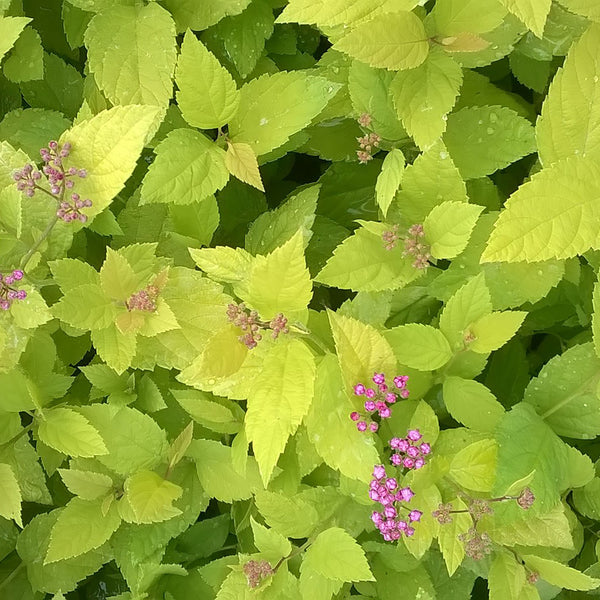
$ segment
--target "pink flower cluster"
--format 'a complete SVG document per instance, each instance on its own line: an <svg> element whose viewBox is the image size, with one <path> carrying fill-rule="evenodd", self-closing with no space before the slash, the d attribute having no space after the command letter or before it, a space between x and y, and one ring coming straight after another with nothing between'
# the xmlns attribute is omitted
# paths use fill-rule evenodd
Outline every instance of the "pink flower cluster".
<svg viewBox="0 0 600 600"><path fill-rule="evenodd" d="M231 302L227 308L227 317L230 322L241 329L245 334L237 338L250 349L254 349L262 338L261 330L270 330L272 339L277 339L281 333L285 334L289 333L288 323L287 319L281 312L269 321L261 321L257 311L247 309L244 303L236 304Z"/></svg>
<svg viewBox="0 0 600 600"><path fill-rule="evenodd" d="M243 565L243 571L246 576L248 587L255 588L259 586L263 579L273 575L274 571L270 564L264 560L259 561L251 560Z"/></svg>
<svg viewBox="0 0 600 600"><path fill-rule="evenodd" d="M422 436L418 429L412 429L407 432L407 436L404 438L393 437L389 443L390 447L394 452L391 457L391 463L395 466L402 467L408 469L419 469L423 467L425 463L425 458L431 451L431 446L427 442L416 444L421 440Z"/></svg>
<svg viewBox="0 0 600 600"><path fill-rule="evenodd" d="M414 257L413 267L417 269L426 269L429 265L429 260L431 256L428 245L423 243L422 239L425 235L423 225L419 224L414 224L408 230L408 235L404 240L405 248L403 254L405 256L410 256Z"/></svg>
<svg viewBox="0 0 600 600"><path fill-rule="evenodd" d="M49 141L48 147L40 149L40 154L44 164L42 171L35 170L33 166L28 164L13 174L13 178L16 182L17 189L24 192L26 196L33 197L37 190L47 191L39 185L43 173L47 178L50 189L50 194L57 197L59 205L56 213L59 218L66 222L77 220L81 222L87 222L87 216L79 209L92 207L92 201L88 199L81 199L78 194L72 193L69 200L65 198L66 190L71 190L75 186L74 177L84 178L88 176L86 170L72 167L65 171L63 164L63 159L69 156L71 148L69 142L59 146L58 141Z"/></svg>
<svg viewBox="0 0 600 600"><path fill-rule="evenodd" d="M406 503L410 502L415 494L410 487L399 488L397 478L387 476L384 465L375 465L373 472L373 478L370 483L369 490L369 496L372 501L380 503L381 507L379 511L374 511L370 517L386 541L394 541L399 539L403 533L407 537L414 535L415 531L411 524L420 521L422 515L421 511L407 507ZM406 514L401 515L402 511Z"/></svg>
<svg viewBox="0 0 600 600"><path fill-rule="evenodd" d="M155 285L150 285L145 288L131 295L131 296L126 302L126 306L129 311L134 310L138 310L148 312L152 312L156 311L156 300L160 291Z"/></svg>
<svg viewBox="0 0 600 600"><path fill-rule="evenodd" d="M397 243L399 239L399 226L395 223L390 230L387 230L382 233L382 237L384 244L385 249L389 251L396 247Z"/></svg>
<svg viewBox="0 0 600 600"><path fill-rule="evenodd" d="M14 300L24 300L27 296L26 290L18 290L13 287L14 283L21 280L24 275L23 271L18 269L13 271L11 275L0 275L0 309L5 311L10 308Z"/></svg>
<svg viewBox="0 0 600 600"><path fill-rule="evenodd" d="M369 415L369 419L374 412L382 419L391 417L391 410L389 405L393 404L398 400L398 396L405 399L409 397L410 393L406 386L408 380L408 376L397 376L392 380L399 393L391 391L386 383L385 376L383 373L375 373L371 381L376 384L377 389L366 387L361 383L354 385L354 394L357 396L365 396L364 409ZM357 423L357 429L362 432L368 429L373 432L377 431L379 426L377 422L372 420L367 424L366 420L362 419L359 412L354 411L350 414L350 418Z"/></svg>
<svg viewBox="0 0 600 600"><path fill-rule="evenodd" d="M373 149L378 147L381 141L381 137L377 134L373 132L370 132L361 137L356 138L361 150L356 150L357 157L360 164L365 164L373 159ZM369 128L372 123L372 115L363 112L357 120L360 126L364 128Z"/></svg>

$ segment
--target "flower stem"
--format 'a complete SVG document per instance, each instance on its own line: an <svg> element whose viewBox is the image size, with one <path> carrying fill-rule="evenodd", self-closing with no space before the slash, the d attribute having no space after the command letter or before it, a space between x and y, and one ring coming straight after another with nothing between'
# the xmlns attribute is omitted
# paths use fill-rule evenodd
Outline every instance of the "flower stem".
<svg viewBox="0 0 600 600"><path fill-rule="evenodd" d="M44 241L46 240L59 219L58 215L55 214L49 222L39 238L27 252L22 258L19 265L21 270L25 270L26 267L33 255Z"/></svg>

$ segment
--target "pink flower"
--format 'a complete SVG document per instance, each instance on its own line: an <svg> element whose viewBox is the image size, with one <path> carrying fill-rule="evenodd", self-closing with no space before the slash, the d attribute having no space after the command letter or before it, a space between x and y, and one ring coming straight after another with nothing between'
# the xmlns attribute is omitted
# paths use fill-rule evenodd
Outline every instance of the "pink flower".
<svg viewBox="0 0 600 600"><path fill-rule="evenodd" d="M366 431L367 427L367 423L364 421L360 421L357 423L357 427L358 431L362 432Z"/></svg>
<svg viewBox="0 0 600 600"><path fill-rule="evenodd" d="M379 426L376 422L372 422L369 424L369 428L371 432L377 432L379 428Z"/></svg>
<svg viewBox="0 0 600 600"><path fill-rule="evenodd" d="M397 398L395 394L390 392L386 394L385 398L386 402L390 403L391 404L396 402Z"/></svg>
<svg viewBox="0 0 600 600"><path fill-rule="evenodd" d="M407 432L407 437L412 441L417 441L421 439L422 435L419 431L418 429L412 429Z"/></svg>
<svg viewBox="0 0 600 600"><path fill-rule="evenodd" d="M397 513L396 509L392 506L389 506L384 509L384 513L387 518L394 519L397 517Z"/></svg>
<svg viewBox="0 0 600 600"><path fill-rule="evenodd" d="M414 495L414 493L410 487L405 487L400 489L396 496L399 500L407 502L411 500Z"/></svg>
<svg viewBox="0 0 600 600"><path fill-rule="evenodd" d="M379 411L379 414L381 418L387 418L391 417L391 412L389 408L387 407L383 408L382 407Z"/></svg>
<svg viewBox="0 0 600 600"><path fill-rule="evenodd" d="M376 396L376 392L375 390L371 388L367 388L365 392L365 395L369 398L371 399L375 397Z"/></svg>
<svg viewBox="0 0 600 600"><path fill-rule="evenodd" d="M365 394L366 389L364 385L359 383L354 386L354 394L357 395L361 395Z"/></svg>
<svg viewBox="0 0 600 600"><path fill-rule="evenodd" d="M375 373L372 379L372 381L376 384L380 385L385 383L385 377L383 373Z"/></svg>
<svg viewBox="0 0 600 600"><path fill-rule="evenodd" d="M382 465L375 465L374 468L373 473L373 477L378 480L380 480L384 477L386 476L386 471L384 466Z"/></svg>
<svg viewBox="0 0 600 600"><path fill-rule="evenodd" d="M420 521L421 517L423 513L421 511L417 510L412 510L409 514L409 519L411 522Z"/></svg>
<svg viewBox="0 0 600 600"><path fill-rule="evenodd" d="M369 412L373 412L376 408L376 404L375 402L371 400L367 400L364 404L364 408Z"/></svg>
<svg viewBox="0 0 600 600"><path fill-rule="evenodd" d="M355 411L350 414L351 421L358 421L360 418L360 416L358 412Z"/></svg>
<svg viewBox="0 0 600 600"><path fill-rule="evenodd" d="M393 465L396 466L400 466L402 463L402 459L401 455L397 454L393 454L390 459Z"/></svg>
<svg viewBox="0 0 600 600"><path fill-rule="evenodd" d="M420 446L420 450L423 455L426 455L430 453L431 452L431 448L430 444L426 443L422 443Z"/></svg>
<svg viewBox="0 0 600 600"><path fill-rule="evenodd" d="M385 483L385 487L390 491L394 491L397 487L398 486L397 481L395 478L388 478Z"/></svg>

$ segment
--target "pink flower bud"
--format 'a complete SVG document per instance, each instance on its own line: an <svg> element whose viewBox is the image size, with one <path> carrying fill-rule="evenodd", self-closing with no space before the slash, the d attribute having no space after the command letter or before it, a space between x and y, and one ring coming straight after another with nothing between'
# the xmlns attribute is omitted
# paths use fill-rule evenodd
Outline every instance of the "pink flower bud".
<svg viewBox="0 0 600 600"><path fill-rule="evenodd" d="M397 513L396 509L392 506L389 506L384 509L384 514L387 518L391 519L395 519L397 517Z"/></svg>
<svg viewBox="0 0 600 600"><path fill-rule="evenodd" d="M367 388L365 392L365 395L369 398L373 398L377 395L376 394L375 390L371 388Z"/></svg>
<svg viewBox="0 0 600 600"><path fill-rule="evenodd" d="M408 457L403 459L403 466L408 469L412 469L414 466L414 460L411 458Z"/></svg>
<svg viewBox="0 0 600 600"><path fill-rule="evenodd" d="M382 418L390 418L391 416L391 411L388 406L383 408L379 409L379 416Z"/></svg>
<svg viewBox="0 0 600 600"><path fill-rule="evenodd" d="M398 486L397 481L395 478L392 477L387 479L385 483L385 487L390 491L394 491L397 487Z"/></svg>
<svg viewBox="0 0 600 600"><path fill-rule="evenodd" d="M419 448L422 454L425 455L429 454L431 451L431 447L429 443L422 443Z"/></svg>
<svg viewBox="0 0 600 600"><path fill-rule="evenodd" d="M364 404L364 408L369 412L371 412L375 410L376 408L376 404L375 402L371 400L367 400Z"/></svg>
<svg viewBox="0 0 600 600"><path fill-rule="evenodd" d="M380 385L385 383L385 377L383 373L375 373L372 379L372 381L376 384Z"/></svg>
<svg viewBox="0 0 600 600"><path fill-rule="evenodd" d="M415 458L419 455L419 450L415 447L414 446L410 446L407 450L408 457Z"/></svg>
<svg viewBox="0 0 600 600"><path fill-rule="evenodd" d="M392 404L396 402L397 398L395 394L391 392L390 392L386 394L385 399L388 403Z"/></svg>
<svg viewBox="0 0 600 600"><path fill-rule="evenodd" d="M416 459L415 460L414 469L419 469L423 467L425 463L424 459L420 457Z"/></svg>
<svg viewBox="0 0 600 600"><path fill-rule="evenodd" d="M410 394L409 390L405 389L403 389L400 391L400 395L403 399L407 399L408 398Z"/></svg>
<svg viewBox="0 0 600 600"><path fill-rule="evenodd" d="M417 510L412 510L409 514L409 520L412 522L419 522L423 513L421 511Z"/></svg>
<svg viewBox="0 0 600 600"><path fill-rule="evenodd" d="M422 435L419 431L418 429L412 429L407 432L407 437L412 441L417 441L421 439Z"/></svg>
<svg viewBox="0 0 600 600"><path fill-rule="evenodd" d="M350 417L352 421L357 421L360 419L360 415L358 412L354 411L355 412L350 413Z"/></svg>
<svg viewBox="0 0 600 600"><path fill-rule="evenodd" d="M22 270L21 270L18 269L13 271L12 276L15 279L13 280L19 281L23 279L24 274Z"/></svg>
<svg viewBox="0 0 600 600"><path fill-rule="evenodd" d="M369 428L371 432L377 432L379 427L379 426L376 422L372 422L369 424Z"/></svg>
<svg viewBox="0 0 600 600"><path fill-rule="evenodd" d="M362 432L366 431L367 427L367 423L364 421L360 421L357 423L357 427L358 431Z"/></svg>
<svg viewBox="0 0 600 600"><path fill-rule="evenodd" d="M359 395L364 395L366 390L366 389L364 385L359 383L354 386L354 394L358 396Z"/></svg>
<svg viewBox="0 0 600 600"><path fill-rule="evenodd" d="M393 454L390 459L393 465L396 466L400 466L402 463L402 457L398 454Z"/></svg>
<svg viewBox="0 0 600 600"><path fill-rule="evenodd" d="M373 477L378 480L380 480L384 477L386 476L386 471L384 466L382 465L375 465L374 468L373 473Z"/></svg>
<svg viewBox="0 0 600 600"><path fill-rule="evenodd" d="M17 298L20 300L22 300L26 298L27 296L27 292L24 290L19 290L17 293Z"/></svg>
<svg viewBox="0 0 600 600"><path fill-rule="evenodd" d="M399 501L403 501L407 502L411 500L414 495L414 493L410 487L405 487L400 489L396 496L396 497Z"/></svg>

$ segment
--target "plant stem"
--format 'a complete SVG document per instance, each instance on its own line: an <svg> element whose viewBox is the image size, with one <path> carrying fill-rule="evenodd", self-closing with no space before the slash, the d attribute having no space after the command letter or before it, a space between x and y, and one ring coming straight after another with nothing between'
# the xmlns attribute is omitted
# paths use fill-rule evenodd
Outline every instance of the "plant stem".
<svg viewBox="0 0 600 600"><path fill-rule="evenodd" d="M40 246L47 238L56 224L59 218L58 215L54 215L39 238L21 259L20 268L24 271L28 263L34 254Z"/></svg>
<svg viewBox="0 0 600 600"><path fill-rule="evenodd" d="M1 590L5 587L19 574L21 570L25 568L25 565L22 561L6 578L1 584L0 582L0 590Z"/></svg>

